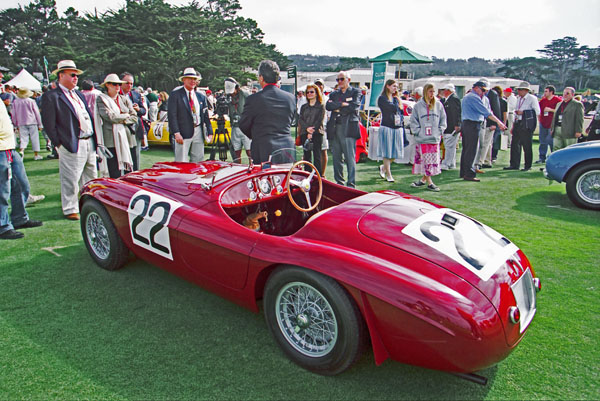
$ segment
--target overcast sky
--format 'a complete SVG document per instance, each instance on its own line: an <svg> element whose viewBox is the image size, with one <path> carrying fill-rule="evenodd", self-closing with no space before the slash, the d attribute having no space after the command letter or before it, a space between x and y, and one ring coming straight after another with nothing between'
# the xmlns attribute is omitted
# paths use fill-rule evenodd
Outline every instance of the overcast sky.
<svg viewBox="0 0 600 401"><path fill-rule="evenodd" d="M468 0L443 1L439 0L361 0L294 0L240 0L242 7L241 15L256 20L265 35L265 41L276 45L277 49L285 54L307 54L339 56L375 57L401 44L423 55L441 58L458 58L481 57L486 59L539 56L536 51L553 40L567 36L575 36L580 44L596 48L600 43L600 0L503 0L491 2ZM59 13L71 6L80 11L103 11L109 8L121 8L126 2L122 0L56 0ZM28 4L29 0L2 0L2 9ZM167 0L174 5L186 4L188 0Z"/></svg>

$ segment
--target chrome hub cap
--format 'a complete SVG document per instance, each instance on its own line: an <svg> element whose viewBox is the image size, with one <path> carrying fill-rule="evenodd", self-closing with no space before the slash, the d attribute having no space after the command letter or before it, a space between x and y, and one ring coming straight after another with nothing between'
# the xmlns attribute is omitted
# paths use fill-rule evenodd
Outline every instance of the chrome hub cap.
<svg viewBox="0 0 600 401"><path fill-rule="evenodd" d="M576 185L576 189L579 196L585 201L592 204L600 204L600 170L591 170L581 175L577 181Z"/></svg>
<svg viewBox="0 0 600 401"><path fill-rule="evenodd" d="M276 317L280 329L288 343L301 353L310 357L320 357L328 354L335 346L338 334L338 327L335 315L331 306L324 296L315 288L305 283L295 282L288 284L281 289L276 298Z"/></svg>
<svg viewBox="0 0 600 401"><path fill-rule="evenodd" d="M95 255L100 259L107 259L110 252L110 243L107 230L103 223L102 219L96 212L92 212L87 216L85 225L88 242Z"/></svg>

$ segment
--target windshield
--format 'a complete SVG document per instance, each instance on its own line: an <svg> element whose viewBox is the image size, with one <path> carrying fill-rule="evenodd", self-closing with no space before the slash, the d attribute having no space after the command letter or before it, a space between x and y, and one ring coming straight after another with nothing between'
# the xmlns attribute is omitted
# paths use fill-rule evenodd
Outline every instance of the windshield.
<svg viewBox="0 0 600 401"><path fill-rule="evenodd" d="M272 165L283 166L287 166L291 167L292 164L301 159L301 157L299 157L295 148L284 148L276 150L270 156L269 162L263 163L263 169L271 167Z"/></svg>

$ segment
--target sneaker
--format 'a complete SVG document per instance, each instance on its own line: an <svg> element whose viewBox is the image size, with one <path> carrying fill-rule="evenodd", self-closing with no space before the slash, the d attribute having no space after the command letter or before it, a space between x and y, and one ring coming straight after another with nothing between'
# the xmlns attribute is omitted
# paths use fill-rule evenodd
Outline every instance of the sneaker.
<svg viewBox="0 0 600 401"><path fill-rule="evenodd" d="M28 228L38 227L43 225L43 222L41 221L35 220L31 220L31 219L26 222L20 225L16 226L14 226L15 229L19 229Z"/></svg>
<svg viewBox="0 0 600 401"><path fill-rule="evenodd" d="M428 184L427 189L435 192L439 192L440 190L440 188L434 184L433 183L429 185Z"/></svg>
<svg viewBox="0 0 600 401"><path fill-rule="evenodd" d="M26 204L26 207L30 206L41 201L45 199L45 196L43 195L31 195L31 193L28 197Z"/></svg>
<svg viewBox="0 0 600 401"><path fill-rule="evenodd" d="M39 155L35 155L34 158L35 161L42 160L43 160L43 156Z"/></svg>
<svg viewBox="0 0 600 401"><path fill-rule="evenodd" d="M425 186L426 184L426 183L420 180L416 181L412 183L411 182L411 187L418 187Z"/></svg>
<svg viewBox="0 0 600 401"><path fill-rule="evenodd" d="M58 159L58 155L50 154L51 155L47 155L46 158L49 159Z"/></svg>
<svg viewBox="0 0 600 401"><path fill-rule="evenodd" d="M145 147L141 147L141 149L139 150L144 151L148 151L149 149L149 147L147 146Z"/></svg>
<svg viewBox="0 0 600 401"><path fill-rule="evenodd" d="M447 171L450 169L446 166L440 166L440 169L443 171Z"/></svg>
<svg viewBox="0 0 600 401"><path fill-rule="evenodd" d="M383 170L385 166L381 165L379 167L379 173L382 179L385 179L386 178Z"/></svg>
<svg viewBox="0 0 600 401"><path fill-rule="evenodd" d="M23 238L24 236L24 234L15 230L11 229L0 234L0 239L5 239L10 240Z"/></svg>
<svg viewBox="0 0 600 401"><path fill-rule="evenodd" d="M46 144L46 150L50 152L52 151L52 148L50 144Z"/></svg>

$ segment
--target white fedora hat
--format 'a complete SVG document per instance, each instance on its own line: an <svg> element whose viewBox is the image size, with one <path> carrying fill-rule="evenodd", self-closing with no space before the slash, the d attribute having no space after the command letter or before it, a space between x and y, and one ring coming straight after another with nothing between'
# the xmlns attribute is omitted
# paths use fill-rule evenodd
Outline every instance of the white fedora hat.
<svg viewBox="0 0 600 401"><path fill-rule="evenodd" d="M517 90L521 89L525 89L526 90L531 91L529 82L523 81L516 87Z"/></svg>
<svg viewBox="0 0 600 401"><path fill-rule="evenodd" d="M203 79L202 78L201 74L196 72L196 70L192 67L187 67L189 68L185 68L185 69L182 76L178 77L181 82L185 77L194 78L199 80Z"/></svg>
<svg viewBox="0 0 600 401"><path fill-rule="evenodd" d="M52 74L56 74L61 71L66 70L75 70L77 75L79 75L83 73L83 71L78 69L75 64L72 60L62 60L58 62L57 67L58 68L53 71L52 70Z"/></svg>

